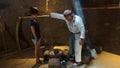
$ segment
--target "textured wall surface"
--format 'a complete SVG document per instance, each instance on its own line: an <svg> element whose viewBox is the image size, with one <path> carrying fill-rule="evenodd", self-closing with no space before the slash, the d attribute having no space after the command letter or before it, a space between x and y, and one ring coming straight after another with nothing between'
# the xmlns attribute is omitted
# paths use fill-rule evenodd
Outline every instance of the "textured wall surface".
<svg viewBox="0 0 120 68"><path fill-rule="evenodd" d="M85 9L84 12L85 17L85 21L87 24L90 39L92 43L92 45L99 45L103 46L103 49L110 52L114 53L119 54L120 48L119 44L120 44L120 24L119 16L120 18L120 10L118 9ZM16 30L16 22L18 18L18 16L24 16L28 14L29 7L32 6L37 6L41 13L45 11L46 11L46 0L0 0L0 15L5 22L6 24L6 29L3 33L4 33L5 42L7 43L4 43L3 38L2 32L0 32L0 51L3 51L4 49L4 45L6 45L7 49L11 51L16 50L17 50L17 47L15 39L16 38L15 34ZM69 32L65 22L61 20L49 18L38 18L40 26L41 26L41 30L44 41L48 43L51 42L59 44L68 44L68 40ZM71 9L73 8L72 3L72 1L68 0L49 0L49 6L48 4L49 11L57 12L61 13L65 10L64 9L70 8ZM21 28L22 30L22 34L20 37L21 48L25 48L28 46L29 46L33 45L31 41L31 33L28 24L28 19L24 19L26 20L23 20ZM99 6L107 4L117 4L118 2L118 0L114 1L112 0L106 1L108 0L92 0L90 3L89 0L83 0L82 3L83 7L87 7L88 8L92 6L93 7Z"/></svg>
<svg viewBox="0 0 120 68"><path fill-rule="evenodd" d="M119 43L120 45L120 35L119 37L120 31L120 22L119 18L120 14L120 9L98 9L94 10L89 10L85 11L85 15L87 24L89 31L90 37L92 38L90 38L93 44L94 44L94 43L98 45L102 45L104 49L110 52L111 52L115 53L120 54L119 52L120 48Z"/></svg>
<svg viewBox="0 0 120 68"><path fill-rule="evenodd" d="M2 22L3 20L6 25L6 30L4 32L0 32L0 51L6 50L5 49L6 46L7 48L7 50L10 51L17 50L18 48L18 46L17 46L15 38L16 38L16 25L18 20L18 16L25 16L29 14L29 9L31 6L38 7L38 8L41 14L42 13L45 11L46 11L46 0L27 0L29 1L25 0L0 0L0 15L2 19L1 20ZM41 31L44 38L43 38L46 43L52 43L50 42L55 43L53 42L57 43L62 44L67 44L68 36L69 33L67 27L66 28L66 23L64 21L48 18L38 18L39 23L41 26ZM33 45L31 41L31 33L28 25L29 19L24 19L22 23L22 26L20 26L20 39L21 49L25 48L29 46ZM66 0L50 0L48 5L49 11L58 12L62 13L64 9L70 8L72 7L72 3L68 0L64 1ZM4 37L1 36L5 35L4 36ZM70 4L65 4L68 3ZM6 40L3 40L4 39Z"/></svg>
<svg viewBox="0 0 120 68"><path fill-rule="evenodd" d="M119 0L80 0L84 8L85 7L89 7L87 6L91 7L102 6L107 6L111 4L111 5L116 4L120 3L119 2Z"/></svg>

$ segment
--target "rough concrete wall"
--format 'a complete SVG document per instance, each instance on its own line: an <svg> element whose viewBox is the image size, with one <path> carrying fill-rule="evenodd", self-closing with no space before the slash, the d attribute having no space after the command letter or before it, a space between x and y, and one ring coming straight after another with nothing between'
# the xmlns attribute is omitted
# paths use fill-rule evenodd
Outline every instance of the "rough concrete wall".
<svg viewBox="0 0 120 68"><path fill-rule="evenodd" d="M80 0L82 4L83 7L89 7L87 6L92 7L101 6L105 6L109 5L118 4L119 2L119 0Z"/></svg>
<svg viewBox="0 0 120 68"><path fill-rule="evenodd" d="M98 9L94 10L85 10L85 14L84 12L85 15L88 28L90 37L91 40L93 45L99 45L103 46L103 49L110 52L118 54L120 54L119 52L120 50L120 45L119 47L120 41L120 35L119 37L120 33L120 20L119 18L120 14L120 10L118 9Z"/></svg>
<svg viewBox="0 0 120 68"><path fill-rule="evenodd" d="M120 41L119 36L120 32L119 21L120 23L119 16L120 16L119 9L110 9L112 10L101 9L97 10L97 9L95 10L84 10L85 20L87 24L89 32L89 36L91 41L93 45L96 43L98 44L96 45L102 45L104 49L105 50L113 53L120 54L119 52L120 46L119 47ZM42 12L46 10L45 5L45 0L0 0L0 14L5 22L6 22L7 26L7 30L6 30L5 34L4 34L6 38L6 44L8 49L15 49L16 51L17 47L15 41L14 41L16 29L16 21L18 17L18 16L22 16L26 15L30 6L36 6L39 8L40 12ZM40 21L41 29L41 31L43 35L44 40L47 42L54 42L64 44L68 44L68 38L69 32L65 23L66 22L57 19L45 18L39 18L38 20ZM61 13L65 10L63 9L70 8L70 10L72 6L70 0L50 0L49 5L49 9L50 11L59 12ZM22 28L23 34L24 36L30 44L27 45L33 45L31 41L31 35L28 24L28 19L25 19L23 23L22 24ZM1 32L0 35L0 50L4 49L3 46L4 45L3 42ZM26 41L22 39L23 37L21 37L20 42L21 43L21 47L27 47ZM113 3L117 3L116 1L110 0L111 4ZM101 1L101 0L98 1L100 2L96 1L100 4L102 3ZM8 30L10 33L10 35L7 31ZM108 3L107 0L105 3ZM86 2L82 3L85 4ZM94 1L96 0L92 0ZM103 3L104 5L104 1ZM11 36L12 34L12 38Z"/></svg>
<svg viewBox="0 0 120 68"><path fill-rule="evenodd" d="M4 44L8 47L6 48L11 50L10 51L12 50L10 49L17 50L17 47L15 39L16 38L15 34L16 30L16 21L18 20L18 16L25 16L30 13L28 13L29 7L33 6L38 7L38 8L40 12L41 13L45 11L46 11L46 0L0 0L0 15L5 22L7 26L7 28L4 33L5 39L6 44ZM65 33L69 34L68 33L66 26L62 26L65 25L66 25L63 21L53 20L51 22L51 19L50 19L41 18L37 20L40 20L41 30L42 28L41 32L44 32L41 34L44 34L45 41L48 42L48 41L51 42L51 40L55 40L59 41L55 43L60 43L65 44L68 42L66 41L68 38L63 39L65 38L63 37L69 37L65 35L67 34ZM62 13L64 9L69 8L71 8L71 2L68 0L67 1L63 0L50 0L48 7L50 11L58 12ZM22 27L23 36L20 36L21 49L22 48L28 47L26 46L28 45L34 45L31 42L31 36L28 24L28 19L25 19L23 22L21 27ZM4 45L3 40L2 33L0 33L0 51L4 49ZM28 42L31 44L26 44L26 42ZM62 36L62 37L60 36L61 34ZM70 4L65 4L68 3ZM62 22L64 23L61 23ZM60 34L57 34L58 33Z"/></svg>

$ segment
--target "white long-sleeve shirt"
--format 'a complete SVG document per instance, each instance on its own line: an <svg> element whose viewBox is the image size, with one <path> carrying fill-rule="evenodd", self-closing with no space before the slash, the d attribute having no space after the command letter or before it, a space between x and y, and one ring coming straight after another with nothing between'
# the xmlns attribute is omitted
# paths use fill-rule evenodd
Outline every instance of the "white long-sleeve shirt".
<svg viewBox="0 0 120 68"><path fill-rule="evenodd" d="M85 30L82 19L78 16L76 15L74 15L74 21L68 22L70 21L66 20L63 14L55 13L51 12L53 13L50 13L50 17L53 18L62 19L60 20L65 20L66 23L70 32L75 33L79 33L80 31L80 36L78 37L84 39L85 37Z"/></svg>

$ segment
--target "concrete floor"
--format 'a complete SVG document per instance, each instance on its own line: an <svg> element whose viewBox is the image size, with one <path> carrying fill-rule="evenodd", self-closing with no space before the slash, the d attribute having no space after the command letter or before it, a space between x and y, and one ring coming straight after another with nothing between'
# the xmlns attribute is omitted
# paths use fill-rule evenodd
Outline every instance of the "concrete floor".
<svg viewBox="0 0 120 68"><path fill-rule="evenodd" d="M31 68L35 65L34 50L35 49L30 49L23 51L20 53L19 53L9 56L2 58L0 58L0 68ZM120 68L120 56L118 55L113 54L103 51L101 54L97 55L96 59L95 59L88 65L83 65L79 67L71 67L71 64L73 63L69 62L67 64L67 68ZM48 68L48 65L46 64L44 65L42 65L37 68Z"/></svg>
<svg viewBox="0 0 120 68"><path fill-rule="evenodd" d="M120 56L118 55L113 54L103 51L101 54L97 55L96 59L95 59L88 65L84 65L77 67L72 67L72 63L68 62L67 64L67 68L120 68ZM44 66L38 67L41 68L47 68L47 65L42 65Z"/></svg>

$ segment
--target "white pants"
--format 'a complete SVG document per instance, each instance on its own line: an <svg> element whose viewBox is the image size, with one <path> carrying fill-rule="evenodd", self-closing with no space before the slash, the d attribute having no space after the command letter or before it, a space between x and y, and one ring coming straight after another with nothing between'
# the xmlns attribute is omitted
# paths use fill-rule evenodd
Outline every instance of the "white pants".
<svg viewBox="0 0 120 68"><path fill-rule="evenodd" d="M80 39L75 39L75 45L74 43L75 49L75 61L77 62L81 62L81 57L82 49L82 45L80 45Z"/></svg>

